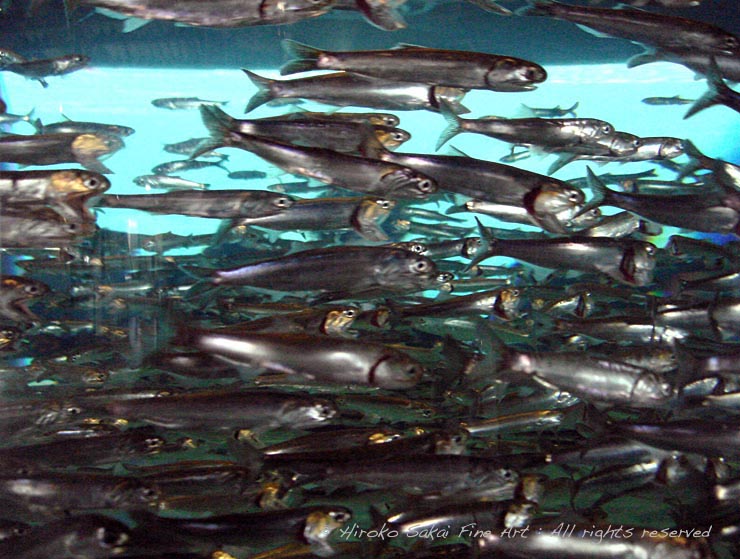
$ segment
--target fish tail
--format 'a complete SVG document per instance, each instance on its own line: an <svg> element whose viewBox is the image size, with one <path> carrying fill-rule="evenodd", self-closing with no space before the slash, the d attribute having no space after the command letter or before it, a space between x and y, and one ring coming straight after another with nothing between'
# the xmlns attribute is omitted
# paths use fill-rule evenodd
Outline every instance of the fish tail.
<svg viewBox="0 0 740 559"><path fill-rule="evenodd" d="M476 250L469 264L467 265L466 270L470 270L479 263L487 258L495 254L495 245L498 241L491 232L489 228L484 227L477 215L475 218L481 242L480 246Z"/></svg>
<svg viewBox="0 0 740 559"><path fill-rule="evenodd" d="M322 51L317 49L290 39L285 39L281 41L281 45L286 54L294 58L280 68L280 74L284 75L313 70L317 69L317 61Z"/></svg>
<svg viewBox="0 0 740 559"><path fill-rule="evenodd" d="M660 61L661 60L656 51L652 49L649 49L641 53L633 56L629 59L626 64L628 68L632 68Z"/></svg>
<svg viewBox="0 0 740 559"><path fill-rule="evenodd" d="M528 5L521 8L515 12L518 15L539 16L543 15L545 16L552 15L553 11L552 9L555 3L551 0L527 0Z"/></svg>
<svg viewBox="0 0 740 559"><path fill-rule="evenodd" d="M710 57L710 64L708 68L706 76L709 88L709 90L692 104L682 119L687 119L699 112L705 109L718 104L722 103L722 97L727 94L729 89L722 78L721 73L714 57Z"/></svg>
<svg viewBox="0 0 740 559"><path fill-rule="evenodd" d="M514 15L512 11L500 5L492 0L469 0L470 2L484 10L501 15L508 16Z"/></svg>
<svg viewBox="0 0 740 559"><path fill-rule="evenodd" d="M246 69L243 70L247 76L258 89L258 92L252 96L245 109L245 113L248 113L254 109L274 99L274 96L271 89L271 85L273 81L268 78L263 77L253 73Z"/></svg>
<svg viewBox="0 0 740 559"><path fill-rule="evenodd" d="M212 137L201 142L191 154L188 159L194 159L208 152L223 146L228 145L227 137L233 128L235 119L216 106L201 105L200 110L203 121L210 133Z"/></svg>
<svg viewBox="0 0 740 559"><path fill-rule="evenodd" d="M442 131L435 147L435 150L439 150L444 144L462 131L462 119L456 115L450 106L446 101L441 101L440 106L440 112L449 125Z"/></svg>

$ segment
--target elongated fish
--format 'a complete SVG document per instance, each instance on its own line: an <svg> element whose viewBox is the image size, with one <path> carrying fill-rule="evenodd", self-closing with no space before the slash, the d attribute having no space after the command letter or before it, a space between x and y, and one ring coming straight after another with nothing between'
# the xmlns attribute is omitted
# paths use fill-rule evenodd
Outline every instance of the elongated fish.
<svg viewBox="0 0 740 559"><path fill-rule="evenodd" d="M243 68L243 70L259 91L247 103L245 113L276 99L307 99L331 105L376 108L383 110L418 110L423 109L435 111L439 110L441 100L446 100L457 113L466 113L470 111L460 103L466 92L461 88L439 86L409 81L393 81L358 75L346 72L340 72L287 80L276 80L263 77Z"/></svg>
<svg viewBox="0 0 740 559"><path fill-rule="evenodd" d="M237 147L252 152L285 171L306 176L350 190L392 198L426 198L438 190L435 181L422 173L400 165L342 153L323 148L301 147L239 132L230 128L231 121L208 107L201 107L201 113L205 123L211 132L213 141L195 152L196 157L202 149L207 151L217 146Z"/></svg>
<svg viewBox="0 0 740 559"><path fill-rule="evenodd" d="M668 50L693 50L697 52L711 53L715 52L736 55L740 52L740 38L716 26L699 21L677 16L672 16L641 10L584 7L559 3L552 0L529 0L531 5L522 12L526 15L543 15L566 20L608 35Z"/></svg>
<svg viewBox="0 0 740 559"><path fill-rule="evenodd" d="M545 81L547 74L544 68L533 62L506 56L475 52L446 50L406 45L393 49L370 51L349 51L335 52L323 51L285 38L282 44L287 53L295 58L281 68L281 75L317 69L345 71L390 80L410 81L458 88L487 89L495 91L526 91L534 89L538 83Z"/></svg>

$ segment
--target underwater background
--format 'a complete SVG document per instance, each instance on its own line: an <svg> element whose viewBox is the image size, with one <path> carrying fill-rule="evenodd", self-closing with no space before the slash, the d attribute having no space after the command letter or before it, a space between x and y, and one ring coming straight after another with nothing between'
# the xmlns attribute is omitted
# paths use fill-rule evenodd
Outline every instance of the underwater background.
<svg viewBox="0 0 740 559"><path fill-rule="evenodd" d="M24 300L32 314L20 313L5 294L0 392L0 504L0 557L189 557L385 556L596 557L611 544L631 542L623 557L669 557L733 557L737 555L738 504L737 362L740 320L734 275L738 270L736 233L700 232L644 220L629 238L652 243L658 251L654 281L637 286L563 262L557 269L495 254L474 268L468 254L432 255L431 245L482 236L476 218L498 238L542 240L542 227L459 210L468 197L447 192L424 200L399 200L381 226L388 240L371 242L349 227L338 231L229 227L226 220L112 207L95 196L86 203L94 215L95 231L62 246L19 248L0 238L2 276L29 278L47 285L49 291ZM157 20L125 33L122 20L60 2L0 2L0 47L34 60L80 52L91 62L68 75L47 77L48 86L13 72L0 72L0 96L19 121L1 124L6 134L32 135L40 126L65 120L117 124L134 129L120 150L101 160L109 170L107 196L180 192L135 183L160 163L187 158L163 150L165 145L210 135L197 107L174 111L152 105L155 98L209 99L236 120L274 117L297 111L381 112L298 99L267 103L244 113L258 89L242 69L280 81L280 67L290 59L281 43L287 39L332 52L390 48L399 44L510 55L544 66L548 78L530 92L467 91L464 119L529 117L533 108L572 109L570 116L601 119L634 136L688 139L705 156L728 164L729 176L740 163L740 114L721 104L684 119L688 106L708 91L707 80L678 63L625 64L646 48L623 39L596 37L563 20L491 13L470 2L409 0L398 7L407 27L393 32L373 27L358 10L338 9L297 23L225 29L199 28ZM208 285L212 272L330 246L378 246L415 240L446 276L419 289L359 294ZM301 350L312 356L320 335L389 347L423 364L424 372L412 388L390 389L368 382L316 381L284 364L239 361L189 345L196 333L268 317L275 319L264 332L308 335ZM643 375L657 375L671 385L671 401L651 407L591 397L592 391L531 372L512 377L502 360L518 354L572 356L608 362L607 371L638 362L637 391ZM243 148L219 147L209 166L177 173L199 190L266 190L302 199L362 195L288 173ZM434 110L382 110L396 115L410 136L395 152L455 155L496 162L512 153L511 143L464 132L436 148L449 119ZM691 158L682 154L673 166L655 161L625 162L572 161L551 172L556 155L531 151L510 165L578 185L594 201L586 173L632 175L667 181L713 181L689 169ZM228 399L234 393L259 400L267 393L320 399L333 410L324 417L293 426L277 403L269 421ZM740 10L732 0L705 0L701 6L679 9L650 5L646 9L712 23L740 36ZM407 307L498 289L495 306L417 315ZM351 322L337 332L306 330L307 318L276 320L288 313L328 312L332 304L351 309ZM193 409L187 420L164 418L145 407L150 398L173 398L174 409ZM526 546L527 533L510 536L512 527L554 535L554 542ZM82 168L74 163L25 167L8 161L2 171ZM270 446L283 443L296 457L271 463ZM632 424L675 429L644 438ZM214 398L203 403L176 399L190 393ZM648 104L643 99L676 97L689 101ZM205 359L179 364L172 354ZM445 461L452 456L471 458L465 465ZM460 530L463 525L481 530L475 537ZM527 4L501 1L513 12ZM99 536L104 525L116 545ZM660 351L660 365L645 362ZM604 204L602 216L620 211ZM384 538L380 526L397 530ZM91 528L98 541L82 538ZM186 524L207 516L214 522ZM83 542L73 550L69 535ZM697 289L677 287L696 280Z"/></svg>

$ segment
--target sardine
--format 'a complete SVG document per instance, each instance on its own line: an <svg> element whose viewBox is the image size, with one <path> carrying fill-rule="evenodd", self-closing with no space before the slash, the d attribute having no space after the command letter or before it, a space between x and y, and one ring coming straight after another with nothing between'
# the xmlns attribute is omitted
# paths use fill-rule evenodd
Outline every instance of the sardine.
<svg viewBox="0 0 740 559"><path fill-rule="evenodd" d="M697 52L710 53L715 52L736 55L740 52L740 38L714 25L677 16L671 16L643 10L602 8L587 7L563 4L552 0L534 0L531 6L524 11L524 15L545 15L570 21L601 33L668 50L693 50Z"/></svg>
<svg viewBox="0 0 740 559"><path fill-rule="evenodd" d="M160 214L175 214L200 217L225 219L232 218L256 218L279 214L293 205L294 200L287 195L261 190L211 190L207 191L188 191L159 194L129 195L104 195L96 205L105 207L137 209Z"/></svg>
<svg viewBox="0 0 740 559"><path fill-rule="evenodd" d="M177 344L200 350L252 371L264 369L320 384L363 385L392 389L404 389L412 387L420 380L423 370L421 365L403 353L381 344L354 340L304 334L235 332L233 328L224 330L181 330L176 340Z"/></svg>
<svg viewBox="0 0 740 559"><path fill-rule="evenodd" d="M216 285L247 285L280 291L317 291L330 296L340 294L347 296L372 296L381 293L413 291L431 287L437 279L437 268L433 261L402 249L359 246L337 246L298 252L290 255L231 269L214 271L211 281Z"/></svg>
<svg viewBox="0 0 740 559"><path fill-rule="evenodd" d="M141 420L151 424L172 429L194 428L207 428L219 430L233 430L239 428L266 428L282 426L295 429L308 428L331 420L337 413L336 408L326 400L296 393L283 393L265 390L240 391L226 390L213 390L170 395L153 398L144 398L121 400L112 399L106 406L110 413L122 417Z"/></svg>
<svg viewBox="0 0 740 559"><path fill-rule="evenodd" d="M9 63L0 67L0 71L5 70L21 75L25 77L38 80L44 87L48 87L48 84L44 78L52 76L64 75L78 70L88 65L90 60L88 56L80 54L72 54L49 59L27 60Z"/></svg>
<svg viewBox="0 0 740 559"><path fill-rule="evenodd" d="M257 25L270 25L287 24L324 14L331 8L334 0L291 0L287 3L271 1L263 2L252 0L210 0L206 2L199 0L179 0L174 3L170 0L79 0L78 5L102 8L116 13L147 20L159 20L172 21L194 26L228 28Z"/></svg>
<svg viewBox="0 0 740 559"><path fill-rule="evenodd" d="M653 279L657 250L651 243L629 239L620 239L572 236L568 238L532 239L496 239L488 229L480 227L481 235L486 241L471 265L476 264L492 256L507 256L521 259L539 266L556 269L563 267L585 271L598 271L620 282L636 286L649 285Z"/></svg>
<svg viewBox="0 0 740 559"><path fill-rule="evenodd" d="M435 181L421 173L397 164L346 154L323 148L301 147L243 133L229 128L229 122L223 122L221 115L204 106L201 111L204 121L212 134L213 141L208 149L217 146L236 147L250 151L286 171L317 179L319 181L355 191L392 198L425 198L435 193L437 188Z"/></svg>
<svg viewBox="0 0 740 559"><path fill-rule="evenodd" d="M27 165L50 165L73 162L79 163L91 171L102 173L112 173L109 169L98 160L99 157L109 155L114 153L123 147L123 142L118 136L106 136L98 134L76 134L48 134L28 136L20 135L9 135L0 137L0 160L6 162Z"/></svg>
<svg viewBox="0 0 740 559"><path fill-rule="evenodd" d="M18 322L37 321L38 317L30 311L27 305L32 300L43 296L51 291L49 286L39 281L27 277L7 275L3 275L0 279L0 316ZM3 216L0 220L5 220Z"/></svg>
<svg viewBox="0 0 740 559"><path fill-rule="evenodd" d="M377 108L383 110L424 110L438 111L442 100L446 101L459 114L470 112L461 103L466 91L461 88L448 87L412 82L392 81L344 72L340 72L288 80L275 80L263 77L243 69L258 91L248 103L244 112L248 112L275 99L306 99L330 105Z"/></svg>
<svg viewBox="0 0 740 559"><path fill-rule="evenodd" d="M410 81L466 89L487 89L495 91L526 91L534 89L538 83L544 82L547 76L545 69L533 62L506 56L475 52L446 50L407 45L402 45L396 48L376 51L347 51L335 52L323 51L285 38L281 44L288 55L294 58L281 68L281 75L317 69L343 71L389 80Z"/></svg>

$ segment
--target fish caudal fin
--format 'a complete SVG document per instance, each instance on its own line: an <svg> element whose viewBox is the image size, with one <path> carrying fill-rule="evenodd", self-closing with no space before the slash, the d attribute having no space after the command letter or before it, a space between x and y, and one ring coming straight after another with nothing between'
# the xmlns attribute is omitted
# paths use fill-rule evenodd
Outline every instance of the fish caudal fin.
<svg viewBox="0 0 740 559"><path fill-rule="evenodd" d="M439 150L444 144L462 131L462 121L447 102L443 100L440 104L440 112L449 125L442 131L435 147L435 150Z"/></svg>
<svg viewBox="0 0 740 559"><path fill-rule="evenodd" d="M203 121L211 135L210 139L205 140L200 143L189 157L189 159L194 159L208 152L221 147L229 145L227 138L229 134L233 131L235 124L235 119L216 106L201 105L200 110ZM225 168L220 162L218 166Z"/></svg>
<svg viewBox="0 0 740 559"><path fill-rule="evenodd" d="M313 70L317 69L317 62L321 52L320 50L289 39L284 39L281 44L285 52L294 59L282 66L279 74L284 75Z"/></svg>
<svg viewBox="0 0 740 559"><path fill-rule="evenodd" d="M706 76L709 88L709 90L692 104L686 113L683 118L686 119L703 110L712 106L722 103L722 96L726 94L729 89L722 78L721 73L714 57L711 57Z"/></svg>
<svg viewBox="0 0 740 559"><path fill-rule="evenodd" d="M243 70L247 76L258 89L258 92L252 96L245 109L245 113L248 113L254 109L274 99L274 96L271 89L271 83L274 81L258 75L245 69Z"/></svg>

